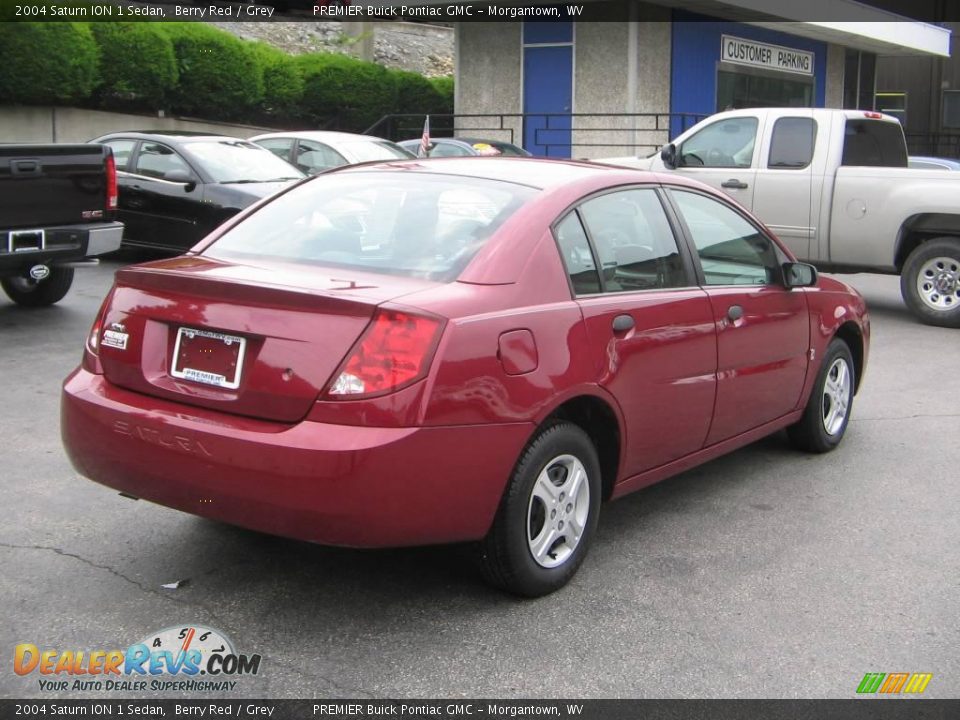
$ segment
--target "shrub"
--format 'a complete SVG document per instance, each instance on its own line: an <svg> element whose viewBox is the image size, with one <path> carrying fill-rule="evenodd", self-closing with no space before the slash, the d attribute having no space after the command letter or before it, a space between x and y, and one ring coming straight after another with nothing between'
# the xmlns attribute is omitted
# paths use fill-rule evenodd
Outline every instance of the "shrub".
<svg viewBox="0 0 960 720"><path fill-rule="evenodd" d="M439 109L434 112L441 113L454 113L454 78L451 76L443 76L441 77L431 78L429 82L432 84L438 95Z"/></svg>
<svg viewBox="0 0 960 720"><path fill-rule="evenodd" d="M302 106L305 118L320 127L359 131L366 129L383 115L395 111L397 91L395 78L383 66L342 55L316 53L300 56L296 59L304 77L304 92Z"/></svg>
<svg viewBox="0 0 960 720"><path fill-rule="evenodd" d="M293 57L265 43L257 43L252 46L263 73L264 89L262 108L264 114L271 117L292 118L300 114L300 104L303 98L304 82L300 68Z"/></svg>
<svg viewBox="0 0 960 720"><path fill-rule="evenodd" d="M134 22L97 22L90 25L100 50L102 84L97 92L101 104L113 107L130 107L154 110L165 107L178 80L177 61L171 39L153 23Z"/></svg>
<svg viewBox="0 0 960 720"><path fill-rule="evenodd" d="M178 65L179 83L172 95L172 109L177 112L216 120L244 120L254 113L264 94L263 70L250 44L238 39L226 32L197 23L164 23L159 25L172 41Z"/></svg>
<svg viewBox="0 0 960 720"><path fill-rule="evenodd" d="M405 114L432 113L441 112L442 99L432 83L425 77L417 73L400 70L392 70L390 74L394 76L397 87L397 103L393 112Z"/></svg>
<svg viewBox="0 0 960 720"><path fill-rule="evenodd" d="M99 51L88 24L71 22L50 22L44 23L19 22L0 24L0 100L29 104L66 103L86 100L99 82Z"/></svg>

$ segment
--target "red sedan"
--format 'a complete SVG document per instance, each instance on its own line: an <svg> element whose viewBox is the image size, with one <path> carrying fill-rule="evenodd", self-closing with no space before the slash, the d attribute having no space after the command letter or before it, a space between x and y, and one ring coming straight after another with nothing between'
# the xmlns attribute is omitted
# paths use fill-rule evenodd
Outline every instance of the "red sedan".
<svg viewBox="0 0 960 720"><path fill-rule="evenodd" d="M801 263L741 207L703 185L682 179L583 163L512 158L415 160L353 167L313 177L243 212L183 256L122 269L91 330L81 366L65 380L62 409L63 441L78 472L114 489L180 510L271 533L325 544L370 547L475 541L485 577L507 591L535 597L564 586L582 562L597 524L602 501L624 495L784 428L804 451L826 452L841 443L866 363L870 329L864 301L855 291Z"/></svg>

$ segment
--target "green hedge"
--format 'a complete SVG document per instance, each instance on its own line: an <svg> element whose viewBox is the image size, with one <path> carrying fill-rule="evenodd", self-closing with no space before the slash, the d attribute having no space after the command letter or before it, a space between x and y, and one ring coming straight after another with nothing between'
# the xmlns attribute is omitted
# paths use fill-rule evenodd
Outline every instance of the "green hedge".
<svg viewBox="0 0 960 720"><path fill-rule="evenodd" d="M257 60L262 69L264 82L264 95L262 105L263 115L274 118L290 118L299 115L304 92L304 81L299 66L293 57L267 44L258 42L252 46Z"/></svg>
<svg viewBox="0 0 960 720"><path fill-rule="evenodd" d="M0 101L30 104L54 104L80 102L90 97L100 78L99 51L93 35L87 23L46 23L18 22L0 24Z"/></svg>
<svg viewBox="0 0 960 720"><path fill-rule="evenodd" d="M31 104L90 104L107 110L161 110L223 122L257 122L362 131L386 114L453 113L453 78L428 79L411 72L390 69L345 55L322 53L292 56L263 43L243 41L224 31L200 23L112 22L0 22L0 102Z"/></svg>
<svg viewBox="0 0 960 720"><path fill-rule="evenodd" d="M154 110L166 107L171 93L177 85L179 77L178 66L173 44L168 36L154 24L126 22L99 22L90 24L101 54L101 84L96 93L100 105L113 108L127 108Z"/></svg>
<svg viewBox="0 0 960 720"><path fill-rule="evenodd" d="M255 114L264 95L263 69L250 43L245 42L224 31L197 23L164 23L159 25L172 41L178 64L179 81L171 96L171 108L175 113L208 118L214 117L225 120L246 120Z"/></svg>

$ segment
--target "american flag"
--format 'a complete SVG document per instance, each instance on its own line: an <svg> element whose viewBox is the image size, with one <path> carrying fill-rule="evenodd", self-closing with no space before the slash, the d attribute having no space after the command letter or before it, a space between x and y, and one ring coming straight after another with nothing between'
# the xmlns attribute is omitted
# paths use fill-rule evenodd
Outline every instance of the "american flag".
<svg viewBox="0 0 960 720"><path fill-rule="evenodd" d="M430 142L429 115L426 115L425 121L422 135L418 153L418 157L428 157L429 154Z"/></svg>

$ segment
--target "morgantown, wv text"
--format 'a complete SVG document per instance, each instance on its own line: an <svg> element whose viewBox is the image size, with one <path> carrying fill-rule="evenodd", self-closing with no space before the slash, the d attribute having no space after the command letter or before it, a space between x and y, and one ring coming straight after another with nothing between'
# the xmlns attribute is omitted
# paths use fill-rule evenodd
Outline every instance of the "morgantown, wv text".
<svg viewBox="0 0 960 720"><path fill-rule="evenodd" d="M405 6L384 6L353 4L347 0L336 3L326 2L313 5L313 16L341 17L388 18L410 17L425 18L444 18L473 17L510 19L539 17L544 18L560 19L576 17L582 14L583 5L567 5L564 10L560 6L538 7L506 7L476 3L468 3L442 6L438 5L409 7Z"/></svg>

